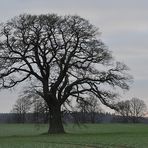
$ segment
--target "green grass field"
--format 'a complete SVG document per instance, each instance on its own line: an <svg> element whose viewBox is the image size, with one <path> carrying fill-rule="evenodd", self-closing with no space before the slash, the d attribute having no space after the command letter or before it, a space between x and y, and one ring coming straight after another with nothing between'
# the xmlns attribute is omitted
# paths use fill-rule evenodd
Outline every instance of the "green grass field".
<svg viewBox="0 0 148 148"><path fill-rule="evenodd" d="M148 125L144 124L89 124L83 125L79 127L77 126L69 125L65 126L65 127L67 134L55 135L50 135L42 134L47 131L48 127L48 125L44 125L24 124L0 124L0 148L148 148Z"/></svg>

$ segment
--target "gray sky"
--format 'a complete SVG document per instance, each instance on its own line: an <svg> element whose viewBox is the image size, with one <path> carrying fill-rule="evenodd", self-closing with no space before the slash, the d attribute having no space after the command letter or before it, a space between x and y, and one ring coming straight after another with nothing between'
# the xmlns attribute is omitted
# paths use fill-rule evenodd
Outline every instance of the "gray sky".
<svg viewBox="0 0 148 148"><path fill-rule="evenodd" d="M130 99L133 97L137 97L144 100L148 104L148 89L147 91L148 85L148 8L148 0L0 0L0 22L2 22L12 18L13 17L23 13L39 14L56 13L60 15L75 14L79 15L89 20L91 23L100 28L101 38L113 53L113 56L118 60L124 63L130 67L130 73L134 76L134 81L129 92L125 92L122 97L124 99ZM9 112L12 106L17 98L17 89L10 92L6 91L0 91L0 112Z"/></svg>

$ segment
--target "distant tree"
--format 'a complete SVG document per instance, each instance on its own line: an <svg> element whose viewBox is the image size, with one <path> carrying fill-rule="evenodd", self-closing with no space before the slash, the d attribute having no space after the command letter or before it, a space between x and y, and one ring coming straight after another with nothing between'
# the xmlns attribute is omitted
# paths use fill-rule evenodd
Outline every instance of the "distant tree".
<svg viewBox="0 0 148 148"><path fill-rule="evenodd" d="M122 101L118 103L117 104L117 113L123 116L124 119L127 123L130 120L135 123L139 121L138 120L146 114L147 110L147 109L146 105L144 101L137 98L133 98L130 100Z"/></svg>
<svg viewBox="0 0 148 148"><path fill-rule="evenodd" d="M12 111L11 112L15 113L16 116L15 117L16 121L20 123L24 123L26 119L26 114L30 111L31 107L31 101L27 98L24 97L22 98L17 99L17 100L14 106L13 107Z"/></svg>
<svg viewBox="0 0 148 148"><path fill-rule="evenodd" d="M110 52L102 41L98 37L99 32L96 28L86 20L78 16L64 16L64 17L53 14L49 14L47 15L21 15L10 20L0 25L0 82L1 88L11 88L24 81L31 84L45 101L49 107L50 115L49 133L64 133L64 130L61 117L61 107L65 102L71 98L76 99L80 98L85 99L85 94L90 93L99 99L102 103L111 108L115 108L114 103L114 98L116 97L115 90L118 87L122 89L129 89L128 83L131 77L125 72L128 70L127 66L119 62L115 62L112 57Z"/></svg>
<svg viewBox="0 0 148 148"><path fill-rule="evenodd" d="M99 104L98 99L93 96L91 96L89 97L90 105L88 107L88 112L90 115L90 117L91 123L95 123L97 114L103 113L103 109L101 107L100 102Z"/></svg>
<svg viewBox="0 0 148 148"><path fill-rule="evenodd" d="M44 100L40 98L36 99L35 99L32 105L34 115L35 121L40 122L42 122L47 123L49 119L49 110L48 106Z"/></svg>
<svg viewBox="0 0 148 148"><path fill-rule="evenodd" d="M128 122L131 115L130 108L130 101L128 100L124 101L122 101L117 103L117 106L118 110L117 108L116 113L122 116L124 121L124 122Z"/></svg>
<svg viewBox="0 0 148 148"><path fill-rule="evenodd" d="M21 91L21 96L22 100L24 98L28 98L26 99L30 100L31 104L30 102L30 109L31 111L34 115L34 121L38 122L42 122L47 123L45 122L49 121L49 109L47 103L43 100L41 96L39 95L38 94L35 89L28 86L29 87L24 88L22 92Z"/></svg>
<svg viewBox="0 0 148 148"><path fill-rule="evenodd" d="M145 115L147 111L147 107L144 101L138 98L132 98L130 101L130 111L132 119L134 123L137 122L138 122L139 118L144 117L144 115Z"/></svg>
<svg viewBox="0 0 148 148"><path fill-rule="evenodd" d="M85 122L90 118L90 122L93 123L95 123L96 116L97 114L102 112L103 110L100 105L97 98L96 98L92 95L89 96L85 98L85 100L83 99L82 101L81 98L78 102L77 108L78 110L81 114L81 118L82 122L86 123ZM89 118L88 116L89 114Z"/></svg>

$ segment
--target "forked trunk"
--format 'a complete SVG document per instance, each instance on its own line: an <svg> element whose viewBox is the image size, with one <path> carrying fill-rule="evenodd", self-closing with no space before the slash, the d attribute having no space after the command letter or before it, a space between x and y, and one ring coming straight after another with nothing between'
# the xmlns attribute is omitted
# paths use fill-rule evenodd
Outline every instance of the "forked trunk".
<svg viewBox="0 0 148 148"><path fill-rule="evenodd" d="M50 113L49 128L48 133L51 134L56 134L65 133L64 128L62 122L61 111L60 106L56 105L57 106L52 106L50 109Z"/></svg>

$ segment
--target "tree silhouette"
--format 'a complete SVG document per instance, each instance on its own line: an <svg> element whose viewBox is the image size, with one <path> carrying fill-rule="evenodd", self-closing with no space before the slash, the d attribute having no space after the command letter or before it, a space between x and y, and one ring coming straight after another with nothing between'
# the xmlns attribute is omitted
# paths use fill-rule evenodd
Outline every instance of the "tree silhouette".
<svg viewBox="0 0 148 148"><path fill-rule="evenodd" d="M130 112L132 119L132 120L134 123L138 122L138 120L142 117L144 117L147 111L147 107L144 101L138 98L132 98L130 101Z"/></svg>
<svg viewBox="0 0 148 148"><path fill-rule="evenodd" d="M144 101L138 98L131 98L133 99L129 100L118 102L116 106L117 106L117 113L121 115L125 120L127 123L130 119L133 123L135 123L139 122L139 118L140 119L145 116L145 115L147 112L147 107Z"/></svg>
<svg viewBox="0 0 148 148"><path fill-rule="evenodd" d="M11 112L14 113L15 113L15 117L17 122L22 123L24 123L26 119L26 114L30 111L32 102L27 98L23 97L19 97L21 98L17 99L16 103L15 103Z"/></svg>
<svg viewBox="0 0 148 148"><path fill-rule="evenodd" d="M124 100L126 101L121 101L116 104L118 105L116 105L118 109L117 108L116 113L122 116L124 120L124 122L129 122L130 117L131 119L130 105L130 100Z"/></svg>
<svg viewBox="0 0 148 148"><path fill-rule="evenodd" d="M95 123L96 117L97 114L99 113L103 113L103 110L101 106L100 105L98 98L97 98L93 96L88 94L88 97L84 98L86 99L80 100L76 103L79 105L76 106L77 110L81 113L81 122L86 123L88 120L89 119L91 123Z"/></svg>
<svg viewBox="0 0 148 148"><path fill-rule="evenodd" d="M24 14L14 18L5 23L1 24L0 29L0 80L1 88L11 88L24 81L31 84L36 91L45 101L49 107L50 115L50 120L49 133L63 133L64 131L61 118L61 106L70 98L78 100L86 98L87 93L91 94L98 98L104 104L112 108L114 108L115 89L111 89L118 87L122 89L127 89L129 88L128 84L130 77L126 72L128 70L127 66L119 62L114 61L109 50L98 37L98 29L91 24L86 20L78 16L59 16L55 14L41 15L28 15Z"/></svg>

